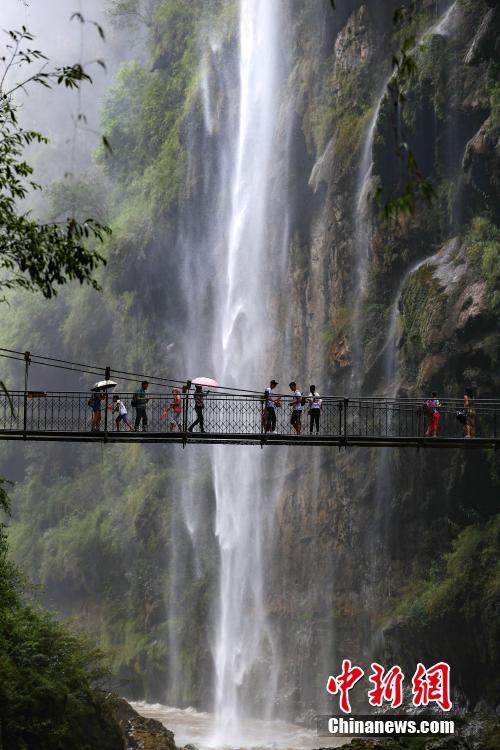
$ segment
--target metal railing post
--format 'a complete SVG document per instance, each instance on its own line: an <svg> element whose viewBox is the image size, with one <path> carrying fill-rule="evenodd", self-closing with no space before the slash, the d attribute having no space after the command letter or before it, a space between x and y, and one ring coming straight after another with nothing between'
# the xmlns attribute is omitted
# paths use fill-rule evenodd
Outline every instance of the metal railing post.
<svg viewBox="0 0 500 750"><path fill-rule="evenodd" d="M24 400L23 431L23 435L25 441L27 438L27 413L28 391L29 367L31 363L29 351L25 351L24 355L25 365L25 371L24 394Z"/></svg>
<svg viewBox="0 0 500 750"><path fill-rule="evenodd" d="M342 435L343 415L343 402L339 400L338 406L339 410L338 427L338 434L340 438Z"/></svg>
<svg viewBox="0 0 500 750"><path fill-rule="evenodd" d="M191 382L189 379L184 387L183 412L183 449L187 443L188 417L188 405L189 391L191 386Z"/></svg>
<svg viewBox="0 0 500 750"><path fill-rule="evenodd" d="M109 393L106 387L105 394L105 407L104 430L104 442L108 441L107 440L108 434L108 417L109 397ZM109 365L105 369L105 380L110 380L111 369Z"/></svg>
<svg viewBox="0 0 500 750"><path fill-rule="evenodd" d="M343 404L344 402L343 415L343 429L345 444L347 444L348 434L348 424L347 420L349 403L349 399L345 398Z"/></svg>

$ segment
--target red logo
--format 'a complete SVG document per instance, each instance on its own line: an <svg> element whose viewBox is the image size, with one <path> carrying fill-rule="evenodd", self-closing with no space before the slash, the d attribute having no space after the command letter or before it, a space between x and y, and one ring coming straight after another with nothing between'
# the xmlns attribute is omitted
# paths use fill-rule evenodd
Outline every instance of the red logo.
<svg viewBox="0 0 500 750"><path fill-rule="evenodd" d="M412 680L413 694L413 704L416 706L426 706L433 701L444 711L449 711L452 706L450 699L450 666L444 662L439 662L427 669L419 662Z"/></svg>
<svg viewBox="0 0 500 750"><path fill-rule="evenodd" d="M330 676L328 679L326 689L330 694L340 693L340 707L343 712L348 713L352 712L349 700L349 692L357 682L361 679L364 674L364 670L357 666L352 667L349 659L344 659L343 661L341 674L336 677Z"/></svg>
<svg viewBox="0 0 500 750"><path fill-rule="evenodd" d="M368 693L369 702L371 706L382 706L383 701L389 702L392 708L397 708L403 703L403 692L402 687L404 679L404 674L399 666L394 666L384 674L385 670L379 663L371 663L372 673L368 679L374 686Z"/></svg>
<svg viewBox="0 0 500 750"><path fill-rule="evenodd" d="M448 711L453 707L450 698L450 666L444 662L439 662L427 669L419 662L412 679L412 702L415 707L426 706L434 701L443 711ZM396 665L386 671L382 665L372 662L369 681L373 686L367 693L370 706L381 707L384 702L390 703L391 708L397 708L403 704L403 684L405 677L400 667ZM340 698L339 702L340 708L344 713L351 713L351 707L349 697L349 692L364 675L364 671L361 667L353 665L349 659L344 659L342 663L342 672L336 676L329 676L326 687L327 692L333 695L339 694Z"/></svg>

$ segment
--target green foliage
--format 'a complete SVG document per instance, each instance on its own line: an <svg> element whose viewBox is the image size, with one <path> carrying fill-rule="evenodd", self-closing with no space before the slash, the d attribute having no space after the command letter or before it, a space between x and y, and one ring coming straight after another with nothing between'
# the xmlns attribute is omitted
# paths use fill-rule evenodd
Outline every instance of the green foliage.
<svg viewBox="0 0 500 750"><path fill-rule="evenodd" d="M55 294L58 286L74 280L97 287L92 273L105 260L98 252L86 246L89 238L102 242L109 228L88 218L80 224L72 217L61 222L41 223L19 210L19 205L31 192L41 188L32 178L33 169L24 158L24 149L34 143L47 143L46 138L39 132L22 128L18 123L13 96L16 91L34 83L49 88L53 82L77 89L83 81L92 81L81 65L59 67L47 72L44 67L8 88L6 84L10 71L35 64L46 59L42 52L25 47L34 37L23 27L22 31L8 31L7 53L1 58L3 67L0 89L0 269L3 269L0 288L10 289L19 287L30 290L40 290L45 297L50 298Z"/></svg>
<svg viewBox="0 0 500 750"><path fill-rule="evenodd" d="M352 310L345 306L335 308L333 314L328 326L324 329L323 336L324 340L327 345L332 345L337 343L340 338L348 333L352 324Z"/></svg>
<svg viewBox="0 0 500 750"><path fill-rule="evenodd" d="M488 307L493 313L500 314L500 229L486 217L475 217L467 234L468 248L468 255L472 264L480 273L486 283Z"/></svg>
<svg viewBox="0 0 500 750"><path fill-rule="evenodd" d="M176 204L185 181L187 161L187 151L182 139L183 124L191 106L191 96L197 77L197 67L195 63L195 37L193 31L194 5L163 2L157 6L154 16L155 29L154 50L155 62L153 71L143 69L136 61L123 66L118 75L118 81L105 106L103 116L103 129L113 150L112 156L101 153L101 160L106 173L120 184L119 204L120 210L116 223L119 231L128 233L132 240L144 247L147 243L151 229L160 218L167 218Z"/></svg>
<svg viewBox="0 0 500 750"><path fill-rule="evenodd" d="M410 360L418 360L430 352L428 350L433 321L440 312L443 293L439 283L434 275L432 266L425 264L410 276L403 287L401 295L401 317L405 338L405 349Z"/></svg>
<svg viewBox="0 0 500 750"><path fill-rule="evenodd" d="M362 139L369 121L372 112L368 110L359 115L347 112L343 115L338 123L335 138L335 165L340 176L350 173L356 158L358 157Z"/></svg>
<svg viewBox="0 0 500 750"><path fill-rule="evenodd" d="M10 534L13 553L44 591L44 600L62 616L83 619L85 629L94 635L108 655L113 672L124 684L123 690L129 695L149 699L163 696L166 686L165 670L168 657L168 629L177 623L169 622L164 603L170 587L169 546L181 542L172 540L171 507L175 499L174 456L165 460L164 450L154 459L137 446L110 448L104 452L92 448L80 458L66 459L63 454L40 455L24 482L16 486L14 497L16 513ZM206 626L213 595L213 573L187 579L182 595L186 615L173 608L170 617L177 617L179 625L178 644L184 654L181 665L192 670L193 682L186 681L186 701L204 689L196 678L196 660L210 660L205 651L207 642L199 636ZM210 468L199 465L196 480L204 485L203 489L194 488L192 493L209 495ZM204 557L209 552L200 548L197 553Z"/></svg>
<svg viewBox="0 0 500 750"><path fill-rule="evenodd" d="M139 25L143 24L150 28L152 23L153 13L156 0L110 0L109 6L107 10L108 14L112 20L117 26L126 27L133 30Z"/></svg>
<svg viewBox="0 0 500 750"><path fill-rule="evenodd" d="M48 750L93 750L97 747L107 750L120 750L123 746L121 734L112 716L112 704L110 696L95 687L103 685L108 673L105 667L102 654L81 638L77 637L55 622L51 616L35 605L25 604L22 579L18 569L9 559L5 526L0 523L0 734L3 747ZM3 482L0 482L0 507L4 512L9 510Z"/></svg>
<svg viewBox="0 0 500 750"><path fill-rule="evenodd" d="M489 87L489 99L491 110L491 118L493 127L500 127L500 81L496 81Z"/></svg>
<svg viewBox="0 0 500 750"><path fill-rule="evenodd" d="M498 554L500 546L500 514L483 525L470 525L462 530L454 542L452 551L446 555L442 565L433 568L427 578L409 582L399 612L409 618L417 628L428 628L440 623L461 621L467 632L481 632L481 643L477 644L482 663L494 664L497 652L499 634L498 604L500 593L500 560Z"/></svg>
<svg viewBox="0 0 500 750"><path fill-rule="evenodd" d="M381 216L388 224L413 213L420 198L430 204L437 196L435 188L429 177L422 173L410 143L410 132L405 133L402 125L410 120L409 111L409 95L420 73L418 32L424 22L428 22L428 18L423 14L418 14L416 4L411 3L408 7L402 6L394 12L394 22L400 42L399 50L394 54L392 59L393 73L387 87L388 98L394 105L393 118L398 111L402 123L393 122L393 128L396 139L396 155L405 166L406 178L402 185L397 185L388 197L380 187L377 191L376 199L380 206Z"/></svg>

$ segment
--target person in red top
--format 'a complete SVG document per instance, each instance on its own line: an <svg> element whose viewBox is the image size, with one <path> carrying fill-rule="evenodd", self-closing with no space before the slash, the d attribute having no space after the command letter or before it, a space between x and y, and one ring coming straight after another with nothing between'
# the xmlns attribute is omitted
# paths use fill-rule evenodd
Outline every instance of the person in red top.
<svg viewBox="0 0 500 750"><path fill-rule="evenodd" d="M424 437L437 437L440 416L439 407L442 405L437 397L437 392L433 391L431 395L433 397L425 402L425 408L428 420L428 427L425 433Z"/></svg>
<svg viewBox="0 0 500 750"><path fill-rule="evenodd" d="M173 388L172 392L173 396L173 399L169 406L170 414L170 418L168 430L170 433L177 427L178 432L182 431L182 405L180 392L180 388Z"/></svg>

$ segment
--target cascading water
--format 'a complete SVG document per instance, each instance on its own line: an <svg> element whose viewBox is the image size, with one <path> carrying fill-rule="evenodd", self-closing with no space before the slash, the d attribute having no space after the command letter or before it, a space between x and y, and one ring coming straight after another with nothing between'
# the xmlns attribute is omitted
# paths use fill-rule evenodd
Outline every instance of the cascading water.
<svg viewBox="0 0 500 750"><path fill-rule="evenodd" d="M369 568L372 572L371 586L375 586L377 581L384 580L383 570L386 564L385 553L390 513L388 511L394 498L397 455L389 448L380 448L376 455L376 478L373 502L373 528L378 530L372 534L367 544L367 553L370 560ZM412 266L406 273L398 286L395 298L390 310L385 337L382 348L381 376L379 386L379 394L393 399L398 395L399 383L400 304L402 290L408 278L430 259L423 259ZM422 34L418 41L417 46L427 42L435 35L445 36L449 33L457 3L453 1L436 22ZM385 95L383 93L374 117L373 130L375 130L378 115ZM394 434L398 427L388 424L387 435ZM375 638L370 645L371 654L374 654L378 648ZM358 201L369 191L362 185ZM372 167L371 163L366 173L368 184L371 177ZM367 143L370 148L370 157L373 144L373 133L370 144L370 130ZM361 255L362 262L368 262L368 252ZM400 125L400 116L398 108L398 128ZM369 160L363 151L363 159Z"/></svg>
<svg viewBox="0 0 500 750"><path fill-rule="evenodd" d="M353 319L352 326L352 363L351 387L356 391L362 383L363 360L362 345L363 326L362 321L362 309L366 297L371 250L372 217L370 203L370 190L372 182L373 160L373 148L377 125L382 106L387 96L388 88L393 74L391 74L384 84L366 131L357 178L355 209L354 258L355 263ZM432 27L423 33L416 44L417 47L434 35L448 36L457 4L453 2ZM398 99L397 126L399 139L401 123L400 104ZM396 314L392 312L389 323L395 329Z"/></svg>
<svg viewBox="0 0 500 750"><path fill-rule="evenodd" d="M283 5L267 0L242 0L240 5L239 112L234 169L229 186L231 204L227 232L226 273L220 295L218 324L214 336L214 348L220 352L220 376L226 384L241 385L258 382L268 375L266 353L272 338L267 315L266 294L272 293L272 279L280 276L279 262L269 248L270 162L277 129L280 98L280 41ZM263 476L265 464L261 453L251 448L240 448L237 467L225 447L217 447L214 452L214 480L216 499L216 532L220 553L219 598L214 647L216 686L217 741L236 745L241 739L239 721L244 710L265 713L271 704L278 671L274 644L265 609L264 560L265 541L270 530L277 485Z"/></svg>
<svg viewBox="0 0 500 750"><path fill-rule="evenodd" d="M387 91L387 81L386 81L367 129L358 171L355 206L354 263L355 272L352 335L352 369L351 384L354 396L358 392L362 382L363 361L362 346L362 310L367 291L368 273L371 251L371 233L372 229L371 212L369 197L372 178L373 160L373 147L376 129L380 111Z"/></svg>
<svg viewBox="0 0 500 750"><path fill-rule="evenodd" d="M189 202L181 226L178 250L182 268L182 281L187 300L183 360L190 375L212 375L228 386L264 385L277 373L272 370L281 279L287 279L286 255L288 218L286 196L275 200L286 180L287 119L280 111L288 73L286 4L267 0L240 0L238 44L229 50L209 25L200 44L200 108L203 124L193 119L192 130L188 132L190 160L189 179L202 188L202 205L196 205L196 217ZM217 716L213 744L239 745L242 741L241 721L245 714L270 718L279 670L279 652L267 617L265 571L270 551L276 502L281 488L266 455L253 448L238 447L237 464L226 446L184 457L186 481L181 492L183 537L172 541L177 581L176 590L182 594L182 580L204 574L198 554L200 535L212 535L211 516L200 501L206 491L190 484L205 461L212 467L219 574L211 642L215 673L215 708ZM358 172L356 254L356 332L354 349L361 362L362 304L366 293L371 245L371 220L368 196L372 177L373 144L380 110L386 94L385 85L368 127ZM275 168L281 149L280 176ZM172 655L172 666L179 670L178 660ZM171 651L180 647L172 636ZM190 555L179 548L187 542ZM190 574L182 570L189 559ZM280 352L281 370L286 363Z"/></svg>
<svg viewBox="0 0 500 750"><path fill-rule="evenodd" d="M286 179L286 156L278 179L270 165L278 150L285 155L289 141L287 126L279 116L287 73L287 15L283 3L266 0L240 0L237 37L230 44L221 42L221 28L213 28L210 13L200 25L200 83L199 100L203 128L198 118L192 117L188 131L189 153L187 193L192 183L202 187L192 204L187 197L178 230L177 254L186 306L186 322L180 355L189 376L212 375L226 386L243 387L261 383L263 389L272 376L274 330L272 306L278 299L280 279L285 279L288 220L285 200L273 201ZM214 625L210 640L215 672L215 723L213 744L241 745L240 721L244 714L270 718L279 667L272 634L266 618L264 577L265 555L270 546L274 505L281 486L262 452L250 447L239 447L237 456L225 447L203 449L181 458L185 469L171 542L170 631L170 666L174 679L183 680L176 652L183 645L177 627L186 620L186 596L181 591L206 573L198 548L212 549L214 531L219 561L219 589L209 623ZM215 506L215 520L205 501L212 493ZM210 430L210 395L206 407L206 429ZM173 700L183 694L181 689L168 691ZM260 406L257 402L256 420L260 420Z"/></svg>

